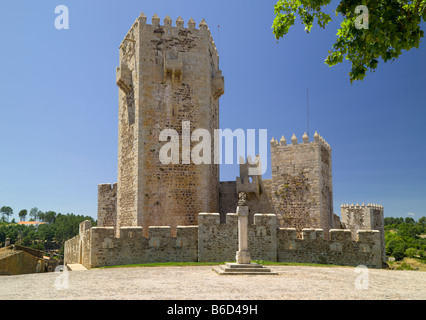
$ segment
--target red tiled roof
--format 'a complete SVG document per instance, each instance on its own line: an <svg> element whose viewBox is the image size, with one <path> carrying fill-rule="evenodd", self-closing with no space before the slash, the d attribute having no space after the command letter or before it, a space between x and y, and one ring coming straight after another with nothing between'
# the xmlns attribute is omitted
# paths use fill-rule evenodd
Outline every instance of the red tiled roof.
<svg viewBox="0 0 426 320"><path fill-rule="evenodd" d="M30 225L41 224L45 224L45 222L31 221L21 221L17 223L20 225Z"/></svg>

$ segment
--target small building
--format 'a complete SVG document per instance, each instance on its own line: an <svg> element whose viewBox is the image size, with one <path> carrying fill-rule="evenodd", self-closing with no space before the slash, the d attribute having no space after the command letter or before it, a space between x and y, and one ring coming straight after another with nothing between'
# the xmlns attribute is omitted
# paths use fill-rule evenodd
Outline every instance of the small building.
<svg viewBox="0 0 426 320"><path fill-rule="evenodd" d="M35 273L40 273L45 272L49 270L49 266L52 268L51 264L53 263L48 260L43 258L43 251L38 250L17 245L7 246L9 247L0 248L0 275L15 275Z"/></svg>
<svg viewBox="0 0 426 320"><path fill-rule="evenodd" d="M33 226L37 227L42 224L46 224L45 222L33 221L21 221L17 223L19 224L17 225Z"/></svg>

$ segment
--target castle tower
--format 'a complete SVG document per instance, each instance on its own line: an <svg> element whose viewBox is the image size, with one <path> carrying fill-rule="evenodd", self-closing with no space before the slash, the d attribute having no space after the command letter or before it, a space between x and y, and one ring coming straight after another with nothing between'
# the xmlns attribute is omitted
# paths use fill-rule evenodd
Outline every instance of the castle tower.
<svg viewBox="0 0 426 320"><path fill-rule="evenodd" d="M331 154L331 146L316 132L314 136L314 141L309 142L309 138L305 132L300 143L294 133L291 139L291 144L287 145L287 140L283 137L278 141L273 138L271 142L271 160L272 180L268 185L271 201L277 215L280 226L297 228L300 232L301 228L322 228L327 234L330 229L334 228L333 223L332 167Z"/></svg>
<svg viewBox="0 0 426 320"><path fill-rule="evenodd" d="M353 240L357 240L357 232L360 230L376 230L380 231L381 235L381 242L382 260L384 264L386 260L384 229L384 207L381 205L368 203L366 206L364 203L362 205L356 204L357 205L351 204L341 205L341 220L345 228L351 230Z"/></svg>
<svg viewBox="0 0 426 320"><path fill-rule="evenodd" d="M218 212L219 169L218 165L210 164L197 165L191 162L183 150L183 145L192 147L200 142L181 139L184 130L207 129L213 138L214 129L219 129L219 98L224 92L224 80L219 69L219 57L213 40L207 25L203 19L196 29L194 20L190 19L186 29L180 16L176 21L176 26L172 26L172 19L167 15L162 26L157 15L152 18L152 24L148 24L146 16L142 13L133 25L120 46L120 62L117 71L117 84L119 88L119 124L117 206L117 228L124 226L142 226L146 234L149 226L171 226L173 231L177 225L196 225L199 212ZM180 153L179 164L164 165L160 162L159 153L165 142L160 141L160 133L166 129L174 129L179 135L179 147Z"/></svg>

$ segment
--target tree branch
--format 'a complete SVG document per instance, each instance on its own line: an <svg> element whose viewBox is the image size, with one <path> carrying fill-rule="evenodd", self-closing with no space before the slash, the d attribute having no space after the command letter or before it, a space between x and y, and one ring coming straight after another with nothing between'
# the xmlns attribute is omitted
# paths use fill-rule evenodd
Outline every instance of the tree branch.
<svg viewBox="0 0 426 320"><path fill-rule="evenodd" d="M418 13L420 4L422 1L423 0L417 0L414 10L415 13Z"/></svg>

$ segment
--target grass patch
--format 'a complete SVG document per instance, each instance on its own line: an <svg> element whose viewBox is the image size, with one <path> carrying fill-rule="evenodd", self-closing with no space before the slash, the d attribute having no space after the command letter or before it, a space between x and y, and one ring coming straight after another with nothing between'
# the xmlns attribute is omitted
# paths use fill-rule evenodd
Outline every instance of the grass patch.
<svg viewBox="0 0 426 320"><path fill-rule="evenodd" d="M123 265L107 266L95 268L96 269L121 268L147 267L169 267L171 266L176 267L199 266L209 266L222 265L230 262L166 262L162 263L153 263L135 264ZM301 266L322 267L343 267L338 265L326 264L303 263L283 262L277 262L258 260L252 260L251 263L255 263L264 265L268 265L273 266L271 265L284 266Z"/></svg>
<svg viewBox="0 0 426 320"><path fill-rule="evenodd" d="M422 271L426 271L426 263L420 259L416 258L411 258L405 257L403 260L399 261L387 261L388 265L389 265L389 269L394 270L405 270Z"/></svg>
<svg viewBox="0 0 426 320"><path fill-rule="evenodd" d="M210 266L224 264L224 262L164 262L160 263L151 263L137 264L121 265L111 266L107 266L96 268L96 269L117 268L122 268L143 267L165 267L174 266L178 267L189 266Z"/></svg>
<svg viewBox="0 0 426 320"><path fill-rule="evenodd" d="M343 266L330 264L326 264L306 263L286 262L277 262L258 260L253 260L252 263L256 263L264 265L268 265L287 266L302 266L321 267L349 267L347 266Z"/></svg>

